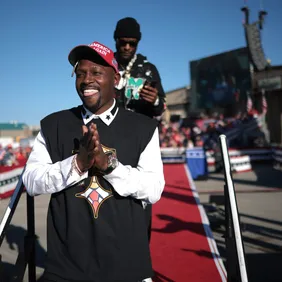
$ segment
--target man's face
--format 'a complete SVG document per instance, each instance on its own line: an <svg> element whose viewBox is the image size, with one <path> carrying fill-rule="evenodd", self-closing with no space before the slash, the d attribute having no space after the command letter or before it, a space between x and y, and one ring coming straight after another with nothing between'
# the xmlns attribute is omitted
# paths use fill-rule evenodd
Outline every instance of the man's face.
<svg viewBox="0 0 282 282"><path fill-rule="evenodd" d="M89 60L81 60L78 65L76 69L76 88L77 92L81 99L85 107L93 113L97 114L101 114L111 106L114 95L114 86L118 83L119 79L119 74L116 74L112 67L108 66L101 65Z"/></svg>
<svg viewBox="0 0 282 282"><path fill-rule="evenodd" d="M138 40L135 38L118 38L116 42L116 48L119 55L122 60L128 61L133 57L136 52L138 43Z"/></svg>

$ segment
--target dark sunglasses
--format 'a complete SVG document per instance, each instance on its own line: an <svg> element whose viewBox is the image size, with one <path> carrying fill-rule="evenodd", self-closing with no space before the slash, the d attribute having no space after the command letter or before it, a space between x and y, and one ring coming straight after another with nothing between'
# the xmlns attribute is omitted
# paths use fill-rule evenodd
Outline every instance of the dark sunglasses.
<svg viewBox="0 0 282 282"><path fill-rule="evenodd" d="M127 45L128 44L132 47L136 47L138 45L138 41L132 41L120 40L119 38L118 42L119 46L123 47Z"/></svg>

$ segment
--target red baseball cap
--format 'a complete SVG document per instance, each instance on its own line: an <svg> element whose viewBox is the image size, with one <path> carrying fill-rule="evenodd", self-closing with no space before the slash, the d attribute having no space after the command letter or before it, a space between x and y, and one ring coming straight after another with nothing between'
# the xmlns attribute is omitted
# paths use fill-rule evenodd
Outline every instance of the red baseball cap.
<svg viewBox="0 0 282 282"><path fill-rule="evenodd" d="M89 56L98 55L110 66L116 71L114 72L119 72L118 69L118 65L116 60L114 56L114 52L109 48L102 44L98 42L94 42L88 45L80 45L73 48L69 54L68 59L71 65L75 66L78 61L82 59L86 59Z"/></svg>

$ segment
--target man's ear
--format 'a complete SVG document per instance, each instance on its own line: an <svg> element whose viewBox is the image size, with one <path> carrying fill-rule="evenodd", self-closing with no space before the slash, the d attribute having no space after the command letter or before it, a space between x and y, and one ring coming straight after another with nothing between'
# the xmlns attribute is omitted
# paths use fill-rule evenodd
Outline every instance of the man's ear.
<svg viewBox="0 0 282 282"><path fill-rule="evenodd" d="M114 83L116 87L119 83L120 79L121 78L120 73L115 73L114 78Z"/></svg>

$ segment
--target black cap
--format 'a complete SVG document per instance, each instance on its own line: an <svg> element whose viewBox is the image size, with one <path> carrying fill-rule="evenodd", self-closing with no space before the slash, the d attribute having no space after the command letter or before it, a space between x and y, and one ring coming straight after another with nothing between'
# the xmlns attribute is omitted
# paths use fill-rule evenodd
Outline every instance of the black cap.
<svg viewBox="0 0 282 282"><path fill-rule="evenodd" d="M141 38L140 26L137 21L133 18L129 17L127 17L118 21L116 27L114 34L114 38L115 40L118 38L136 38L139 42Z"/></svg>

